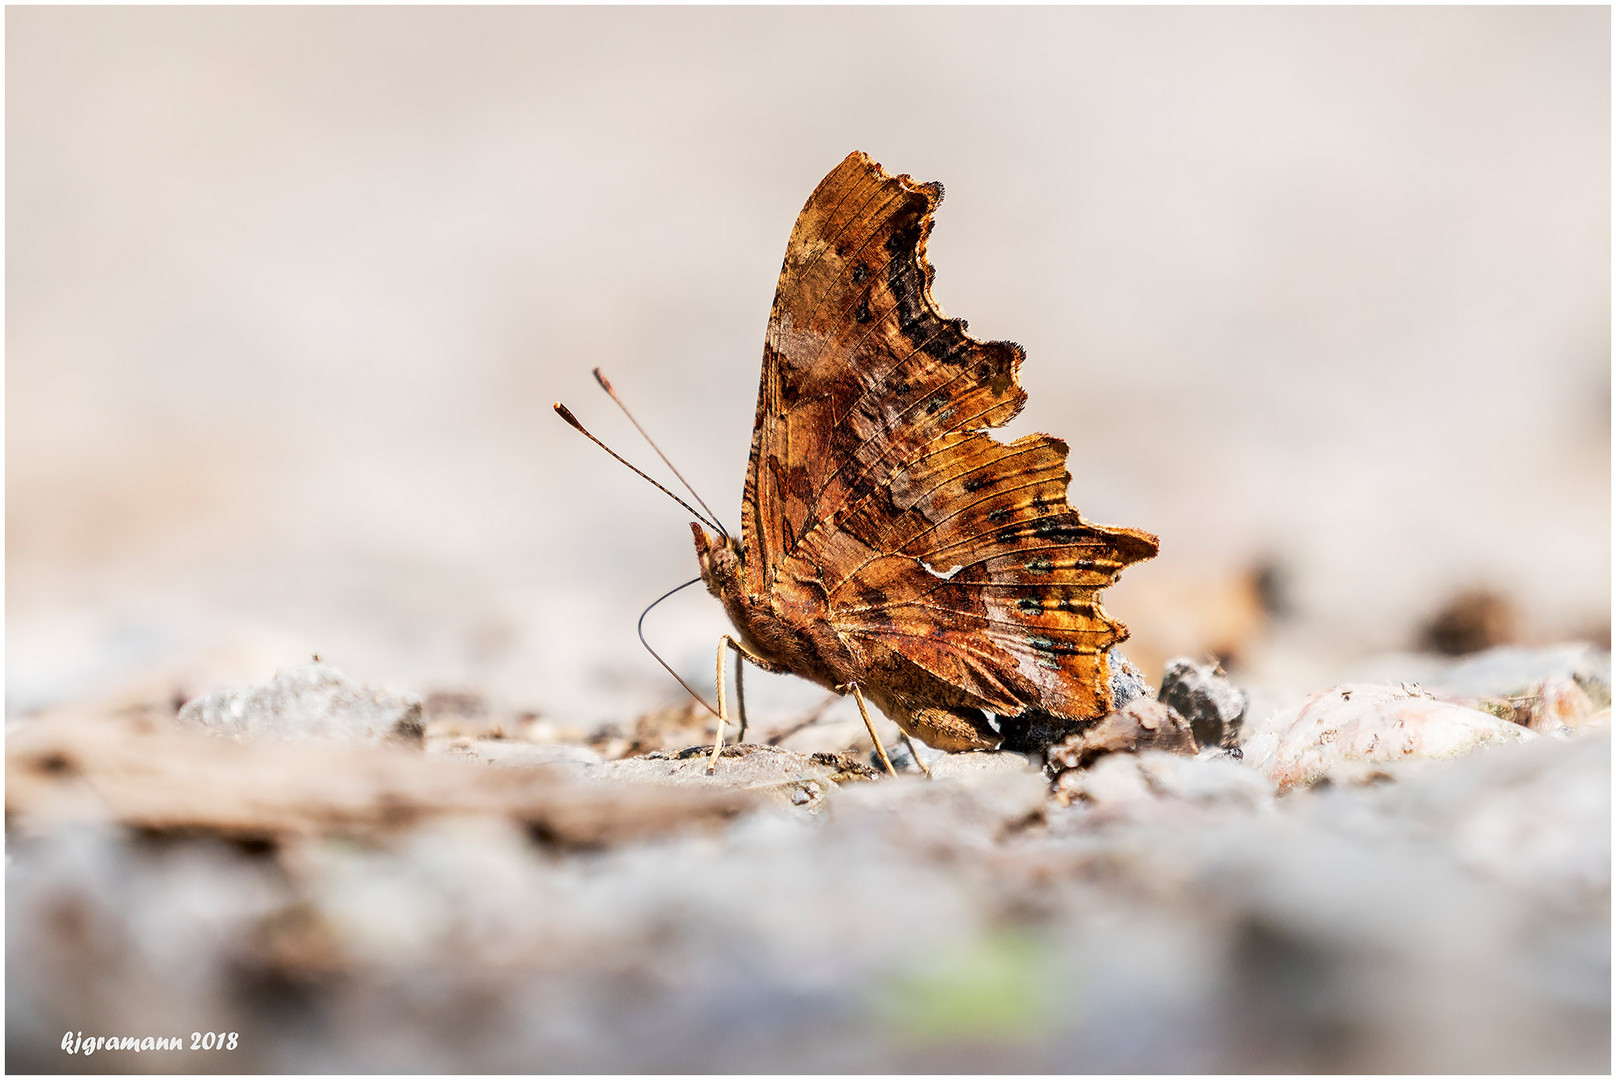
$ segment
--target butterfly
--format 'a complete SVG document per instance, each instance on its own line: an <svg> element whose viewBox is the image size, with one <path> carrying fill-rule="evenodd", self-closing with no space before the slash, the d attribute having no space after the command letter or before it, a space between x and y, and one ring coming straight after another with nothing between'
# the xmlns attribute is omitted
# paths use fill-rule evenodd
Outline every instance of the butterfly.
<svg viewBox="0 0 1616 1080"><path fill-rule="evenodd" d="M736 629L718 645L720 741L727 716L723 671L727 648L766 671L793 674L855 698L868 725L867 697L906 734L944 751L1036 747L1113 710L1120 663L1110 651L1128 632L1101 607L1100 594L1126 566L1157 555L1158 538L1141 530L1091 524L1068 504L1067 443L1040 433L1002 444L987 433L1016 417L1027 399L1017 377L1025 351L1012 341L976 341L963 320L945 318L930 294L934 272L924 254L943 186L889 173L863 152L853 152L825 177L805 203L790 238L769 319L738 538L691 523L702 579Z"/></svg>

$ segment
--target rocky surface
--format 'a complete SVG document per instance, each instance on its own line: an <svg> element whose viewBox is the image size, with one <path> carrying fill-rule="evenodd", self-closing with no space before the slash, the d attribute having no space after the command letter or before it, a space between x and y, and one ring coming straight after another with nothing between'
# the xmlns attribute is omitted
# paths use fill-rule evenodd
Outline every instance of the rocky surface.
<svg viewBox="0 0 1616 1080"><path fill-rule="evenodd" d="M630 737L571 733L563 723L438 699L425 750L339 739L217 739L151 706L44 716L13 727L7 741L7 1053L13 1071L1164 1072L1609 1071L1611 781L1608 713L1549 737L1450 740L1442 754L1377 756L1363 736L1400 721L1478 730L1510 721L1406 690L1358 690L1272 711L1253 724L1243 760L1217 747L1189 756L1150 749L1100 754L1048 781L1033 760L1011 753L946 755L890 779L844 753L731 746L708 777L709 745L623 750ZM67 1031L96 1037L238 1032L236 1050L63 1053ZM641 747L685 734L692 719L675 714L628 727ZM1301 762L1330 761L1279 775L1257 741L1269 735ZM1540 668L1525 686L1562 674Z"/></svg>
<svg viewBox="0 0 1616 1080"><path fill-rule="evenodd" d="M1145 812L1179 813L1182 804L1221 804L1254 810L1272 806L1276 787L1272 781L1228 755L1215 751L1193 758L1159 750L1145 750L1138 753L1112 754L1096 762L1091 768L1069 770L1058 775L1054 788L1057 799L1065 804L1081 803L1103 811L1120 811L1124 816Z"/></svg>
<svg viewBox="0 0 1616 1080"><path fill-rule="evenodd" d="M1546 646L1504 646L1458 658L1421 654L1389 654L1360 663L1351 682L1415 682L1430 692L1457 700L1504 697L1522 692L1546 679L1570 679L1582 686L1604 708L1611 703L1611 652L1583 642Z"/></svg>

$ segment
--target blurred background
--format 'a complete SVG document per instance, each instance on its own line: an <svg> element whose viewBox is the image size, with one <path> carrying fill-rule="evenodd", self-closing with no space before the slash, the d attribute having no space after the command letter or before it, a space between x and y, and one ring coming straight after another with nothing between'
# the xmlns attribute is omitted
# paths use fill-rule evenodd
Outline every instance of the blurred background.
<svg viewBox="0 0 1616 1080"><path fill-rule="evenodd" d="M705 498L733 525L738 515L765 323L787 235L814 184L851 149L948 189L930 246L939 303L979 335L1021 341L1029 406L1008 433L1049 430L1072 443L1072 503L1093 519L1157 532L1163 554L1130 570L1107 604L1135 633L1126 649L1154 676L1170 653L1217 654L1247 681L1313 689L1373 653L1462 641L1610 639L1610 24L1605 8L1277 9L450 9L12 8L7 27L7 714L17 715L165 672L192 692L267 675L316 651L359 679L421 691L464 687L537 712L616 721L682 694L634 640L643 604L696 572L683 512L556 420L557 398L631 460L655 460L588 375L599 364ZM653 613L647 630L670 661L705 687L723 615L694 589ZM819 691L760 674L747 687L763 708L816 699Z"/></svg>

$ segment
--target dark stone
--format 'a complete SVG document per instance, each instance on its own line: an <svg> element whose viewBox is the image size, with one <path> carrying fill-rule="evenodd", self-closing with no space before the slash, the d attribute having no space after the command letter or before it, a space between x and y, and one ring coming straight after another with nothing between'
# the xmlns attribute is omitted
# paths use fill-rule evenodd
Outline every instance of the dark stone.
<svg viewBox="0 0 1616 1080"><path fill-rule="evenodd" d="M1084 726L1082 722L1058 717L1035 709L1030 709L1016 716L1001 716L997 717L1002 737L1000 749L1025 754L1041 753L1046 749Z"/></svg>
<svg viewBox="0 0 1616 1080"><path fill-rule="evenodd" d="M1186 658L1170 660L1166 666L1158 699L1173 708L1189 722L1197 742L1204 746L1235 747L1248 706L1247 693L1235 686L1213 665L1197 663Z"/></svg>

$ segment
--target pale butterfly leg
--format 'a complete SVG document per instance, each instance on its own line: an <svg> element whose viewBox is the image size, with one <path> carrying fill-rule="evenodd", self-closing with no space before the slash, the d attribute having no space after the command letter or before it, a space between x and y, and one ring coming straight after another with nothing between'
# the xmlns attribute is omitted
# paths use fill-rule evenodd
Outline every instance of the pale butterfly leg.
<svg viewBox="0 0 1616 1080"><path fill-rule="evenodd" d="M912 758L921 771L928 779L931 778L931 770L917 752L913 742L907 733L902 733L901 736Z"/></svg>
<svg viewBox="0 0 1616 1080"><path fill-rule="evenodd" d="M891 763L886 751L869 715L865 700L860 689L857 684L849 684L869 734L873 741L878 754L889 775L896 775L896 771Z"/></svg>
<svg viewBox="0 0 1616 1080"><path fill-rule="evenodd" d="M736 680L741 718L736 741L745 736L746 724L744 709L744 694L741 688L741 661L749 661L766 671L779 671L779 667L751 653L731 636L726 634L722 636L717 650L716 673L718 696L718 721L716 738L706 775L714 775L723 744L725 728L728 721L727 700L725 690L725 667L726 649L734 648L738 656Z"/></svg>
<svg viewBox="0 0 1616 1080"><path fill-rule="evenodd" d="M710 776L715 774L716 766L723 743L727 714L725 691L725 667L726 651L731 639L726 635L720 639L717 651L716 672L718 708L718 716L716 736L707 773Z"/></svg>
<svg viewBox="0 0 1616 1080"><path fill-rule="evenodd" d="M737 652L735 667L736 697L737 713L739 726L736 737L736 743L744 742L748 721L745 699L743 675L745 667L745 657Z"/></svg>

